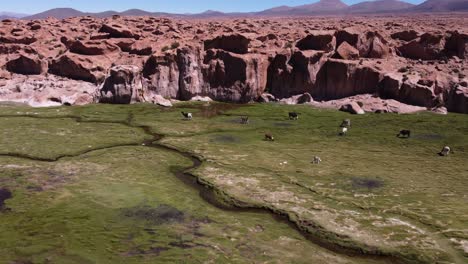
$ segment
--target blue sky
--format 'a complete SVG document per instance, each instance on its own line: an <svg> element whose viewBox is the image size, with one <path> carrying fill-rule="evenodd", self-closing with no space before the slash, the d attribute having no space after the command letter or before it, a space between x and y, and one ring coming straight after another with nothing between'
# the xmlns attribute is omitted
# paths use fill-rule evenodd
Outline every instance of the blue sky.
<svg viewBox="0 0 468 264"><path fill-rule="evenodd" d="M121 11L133 8L143 9L149 11L159 11L177 13L195 13L204 11L208 9L230 12L245 11L256 11L280 5L288 5L293 6L295 5L308 4L319 0L233 0L229 1L223 0L134 0L127 1L119 0L1 0L0 11L5 11L31 14L41 12L52 8L61 7L71 7L83 11L93 12L109 10ZM342 0L349 4L360 2L363 0ZM406 2L417 3L423 2L423 0L405 0Z"/></svg>

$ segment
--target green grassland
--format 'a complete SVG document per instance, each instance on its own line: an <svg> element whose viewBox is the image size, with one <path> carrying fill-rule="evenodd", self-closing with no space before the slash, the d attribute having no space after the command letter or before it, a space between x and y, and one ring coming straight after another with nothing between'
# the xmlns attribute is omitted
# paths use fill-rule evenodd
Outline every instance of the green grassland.
<svg viewBox="0 0 468 264"><path fill-rule="evenodd" d="M345 113L302 106L285 106L273 104L231 105L212 103L183 103L169 109L146 104L128 105L96 105L37 109L13 106L0 107L0 188L10 189L14 196L4 202L8 209L0 212L0 263L26 262L43 263L391 263L397 261L412 263L466 263L468 255L468 116L452 114L445 116L423 113L408 115L386 114L349 115ZM201 166L190 172L198 182L216 193L217 204L224 204L227 208L219 208L203 199L204 188L197 188L174 175L193 164L183 153L189 153L202 161ZM164 136L157 143L170 148L150 148L141 144L152 138L142 127ZM352 126L346 137L338 137L338 127L344 118L352 118ZM413 136L407 140L395 137L400 129L411 129ZM448 144L455 152L447 157L440 157L436 153ZM195 119L188 121L183 119L179 111L192 111ZM302 113L296 122L287 118L289 111ZM240 116L250 116L250 125L240 125ZM275 136L274 143L263 139L267 131ZM270 212L284 216L291 224L275 218ZM319 165L310 163L315 155L324 161ZM238 208L258 208L258 210L242 210Z"/></svg>

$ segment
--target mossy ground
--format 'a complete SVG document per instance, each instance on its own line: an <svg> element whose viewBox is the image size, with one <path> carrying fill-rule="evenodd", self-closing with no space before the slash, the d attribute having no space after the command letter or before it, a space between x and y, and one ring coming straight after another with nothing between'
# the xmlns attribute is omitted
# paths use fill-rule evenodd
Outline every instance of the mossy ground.
<svg viewBox="0 0 468 264"><path fill-rule="evenodd" d="M204 164L192 173L203 183L215 189L228 202L244 206L262 207L288 216L290 220L320 240L345 247L392 255L420 262L463 262L467 259L462 247L468 240L468 116L451 114L446 117L425 113L411 115L379 114L352 116L335 111L314 109L305 106L255 105L241 106L198 103L179 105L175 108L166 109L144 104L127 106L99 105L38 109L7 106L0 109L0 154L16 154L46 159L68 156L55 162L43 162L5 156L0 158L0 187L13 190L13 198L5 202L10 211L0 212L0 262L25 261L63 263L136 263L148 262L217 263L223 262L314 263L358 263L379 261L337 254L312 243L288 225L274 220L271 215L265 213L228 211L216 208L200 198L198 191L182 183L172 172L191 165L191 161L175 152L136 145L150 137L137 127L133 128L119 122L150 126L153 131L165 135L161 143L199 156ZM344 118L352 118L352 127L346 137L337 137L339 125ZM436 153L447 144L456 152L448 157L439 157ZM396 135L400 129L411 129L414 137L399 140ZM302 113L298 121L287 120L289 110ZM194 121L185 121L179 111L194 112ZM275 142L263 141L265 131L275 135ZM241 115L251 116L250 125L240 125ZM310 164L316 154L324 161L319 165Z"/></svg>

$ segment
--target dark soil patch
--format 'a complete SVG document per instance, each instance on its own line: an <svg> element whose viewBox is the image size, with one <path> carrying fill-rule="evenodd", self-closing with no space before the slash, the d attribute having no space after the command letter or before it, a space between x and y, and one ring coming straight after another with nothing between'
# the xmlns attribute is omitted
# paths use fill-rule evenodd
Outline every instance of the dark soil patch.
<svg viewBox="0 0 468 264"><path fill-rule="evenodd" d="M26 189L29 191L36 192L40 192L44 191L44 188L40 186L35 186L29 185L31 186L27 186Z"/></svg>
<svg viewBox="0 0 468 264"><path fill-rule="evenodd" d="M214 135L210 140L210 142L219 143L236 143L240 142L240 139L234 136L230 135Z"/></svg>
<svg viewBox="0 0 468 264"><path fill-rule="evenodd" d="M228 111L243 107L243 105L239 104L216 103L215 103L207 103L202 105L190 106L190 108L200 109L196 116L200 116L206 118L211 118L224 113Z"/></svg>
<svg viewBox="0 0 468 264"><path fill-rule="evenodd" d="M438 134L420 134L422 135L417 135L413 136L414 138L422 140L439 140L443 139L443 136Z"/></svg>
<svg viewBox="0 0 468 264"><path fill-rule="evenodd" d="M167 205L161 205L155 208L149 206L145 206L128 209L124 212L125 216L147 221L155 225L159 225L173 223L179 223L185 220L185 213L171 206Z"/></svg>
<svg viewBox="0 0 468 264"><path fill-rule="evenodd" d="M125 254L125 256L141 256L148 255L155 256L159 256L161 252L169 250L169 248L165 247L152 247L146 250L138 248L133 249Z"/></svg>
<svg viewBox="0 0 468 264"><path fill-rule="evenodd" d="M353 188L358 189L366 189L370 190L380 188L384 186L384 182L381 180L377 179L361 178L355 177L353 178L352 179L352 184Z"/></svg>
<svg viewBox="0 0 468 264"><path fill-rule="evenodd" d="M273 124L274 126L279 127L290 127L294 126L294 124L283 122L277 122Z"/></svg>
<svg viewBox="0 0 468 264"><path fill-rule="evenodd" d="M5 188L0 188L0 211L5 209L5 207L4 202L8 199L12 198L12 194L11 191Z"/></svg>
<svg viewBox="0 0 468 264"><path fill-rule="evenodd" d="M190 244L183 242L171 242L169 244L171 247L175 247L183 249L187 249L195 247L195 245Z"/></svg>
<svg viewBox="0 0 468 264"><path fill-rule="evenodd" d="M253 121L251 117L249 120L249 123L248 124L244 124L243 125L242 120L240 115L239 117L230 119L223 121L226 123L234 124L238 124L244 126L246 126L251 125L256 123L254 119Z"/></svg>

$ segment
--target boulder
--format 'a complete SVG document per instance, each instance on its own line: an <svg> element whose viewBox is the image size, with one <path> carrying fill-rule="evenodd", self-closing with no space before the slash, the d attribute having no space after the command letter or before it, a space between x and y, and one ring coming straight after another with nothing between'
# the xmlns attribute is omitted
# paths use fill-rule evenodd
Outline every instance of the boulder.
<svg viewBox="0 0 468 264"><path fill-rule="evenodd" d="M99 92L99 103L122 104L129 104L138 100L139 98L139 94L142 90L142 86L140 74L140 70L137 66L129 65L119 65L111 68L109 74L106 78Z"/></svg>
<svg viewBox="0 0 468 264"><path fill-rule="evenodd" d="M33 48L30 47L26 45L20 44L1 44L0 47L0 54L4 54L9 55L16 53L36 54L37 54L37 51Z"/></svg>
<svg viewBox="0 0 468 264"><path fill-rule="evenodd" d="M405 103L418 106L423 106L429 108L435 107L435 101L436 97L433 89L434 88L408 81L403 83L399 92L398 100Z"/></svg>
<svg viewBox="0 0 468 264"><path fill-rule="evenodd" d="M262 41L260 42L264 42L274 40L278 40L278 36L274 34L271 33L266 35L258 37L257 36L257 40Z"/></svg>
<svg viewBox="0 0 468 264"><path fill-rule="evenodd" d="M391 38L406 41L411 41L419 37L419 33L413 30L403 30L405 31L396 32L392 34L391 33Z"/></svg>
<svg viewBox="0 0 468 264"><path fill-rule="evenodd" d="M110 38L127 38L140 39L140 35L133 33L130 29L125 26L117 24L103 24L99 30L100 33L108 33Z"/></svg>
<svg viewBox="0 0 468 264"><path fill-rule="evenodd" d="M316 77L322 66L325 62L325 53L322 51L295 51L292 55L284 54L278 54L272 59L268 68L267 89L269 92L277 98L288 98L294 95L301 94L308 92L311 93L316 83Z"/></svg>
<svg viewBox="0 0 468 264"><path fill-rule="evenodd" d="M348 60L354 60L359 59L359 51L348 43L348 42L345 41L341 43L339 47L338 47L334 56L336 58Z"/></svg>
<svg viewBox="0 0 468 264"><path fill-rule="evenodd" d="M153 49L150 43L146 41L140 41L142 40L138 41L137 41L130 46L128 50L129 53L143 56L148 56L152 54L153 53Z"/></svg>
<svg viewBox="0 0 468 264"><path fill-rule="evenodd" d="M0 43L15 44L20 44L29 45L35 43L37 40L37 38L33 36L1 36L0 34Z"/></svg>
<svg viewBox="0 0 468 264"><path fill-rule="evenodd" d="M112 63L112 59L108 57L104 56L87 56L79 55L71 53L66 53L56 59L52 60L49 64L49 73L65 77L76 80L81 80L94 83L99 83L103 81L105 77L106 71L110 67Z"/></svg>
<svg viewBox="0 0 468 264"><path fill-rule="evenodd" d="M373 58L380 59L388 57L391 54L390 49L387 45L387 41L377 32L367 32L366 34L360 37L356 47L359 51L361 57L369 58Z"/></svg>
<svg viewBox="0 0 468 264"><path fill-rule="evenodd" d="M260 103L264 103L275 102L276 100L276 99L272 94L268 93L264 93L256 100Z"/></svg>
<svg viewBox="0 0 468 264"><path fill-rule="evenodd" d="M16 76L15 78L7 80L2 84L2 91L0 94L0 101L8 101L25 103L34 107L43 107L63 105L80 105L92 103L94 102L94 96L97 90L97 86L87 82L71 80L53 75L33 75L29 76Z"/></svg>
<svg viewBox="0 0 468 264"><path fill-rule="evenodd" d="M244 55L231 53L221 50L214 51L212 50L207 52L204 61L205 66L202 71L206 89L202 95L207 95L214 99L219 101L238 102L249 102L259 97L264 91L266 85L268 61L266 56L255 54L246 54Z"/></svg>
<svg viewBox="0 0 468 264"><path fill-rule="evenodd" d="M304 94L298 96L297 99L297 104L304 104L309 103L314 101L312 96L308 93L304 93Z"/></svg>
<svg viewBox="0 0 468 264"><path fill-rule="evenodd" d="M448 99L446 105L447 105L447 109L451 112L463 113L468 114L468 88L466 87L458 86L454 88L453 88L450 93L449 92Z"/></svg>
<svg viewBox="0 0 468 264"><path fill-rule="evenodd" d="M65 97L64 100L62 100L64 104L70 105L74 105L79 106L90 104L94 102L94 99L92 95L87 93L81 93L83 94L78 94L71 97Z"/></svg>
<svg viewBox="0 0 468 264"><path fill-rule="evenodd" d="M321 32L317 32L310 34L304 38L298 41L296 45L297 48L304 51L307 50L318 50L328 52L330 52L334 50L336 45L336 39L334 35L334 32L326 32L319 31Z"/></svg>
<svg viewBox="0 0 468 264"><path fill-rule="evenodd" d="M67 44L70 52L83 55L91 55L89 56L102 55L112 53L117 51L120 49L117 46L107 42L108 41L81 41L77 40L79 41L66 41Z"/></svg>
<svg viewBox="0 0 468 264"><path fill-rule="evenodd" d="M353 96L341 99L322 102L313 102L312 105L319 107L339 109L343 106L354 102L359 106L367 113L412 113L419 112L427 110L427 108L416 106L408 105L392 99L382 99L372 94L361 94L359 95Z"/></svg>
<svg viewBox="0 0 468 264"><path fill-rule="evenodd" d="M438 107L431 109L431 112L442 115L447 115L448 113L448 111L446 107Z"/></svg>
<svg viewBox="0 0 468 264"><path fill-rule="evenodd" d="M15 59L8 61L6 65L6 69L10 72L27 75L37 75L42 73L46 71L47 64L36 56L26 55L21 55Z"/></svg>
<svg viewBox="0 0 468 264"><path fill-rule="evenodd" d="M360 114L365 114L364 110L361 107L357 102L351 102L346 104L345 104L341 106L339 110L345 112L349 112L347 113L362 115Z"/></svg>
<svg viewBox="0 0 468 264"><path fill-rule="evenodd" d="M213 39L207 40L204 41L204 50L213 49L219 49L239 54L244 54L248 53L248 48L250 43L250 39L249 39L244 36L240 34L235 34L231 35L225 35L219 36Z"/></svg>
<svg viewBox="0 0 468 264"><path fill-rule="evenodd" d="M117 46L124 52L130 52L132 45L136 42L135 39L131 38L121 38L117 39L111 39L108 41Z"/></svg>
<svg viewBox="0 0 468 264"><path fill-rule="evenodd" d="M213 101L210 97L206 96L195 96L191 98L190 101L201 102L211 102Z"/></svg>
<svg viewBox="0 0 468 264"><path fill-rule="evenodd" d="M164 97L160 95L155 94L150 97L151 98L145 97L146 101L146 102L150 102L154 104L166 107L171 107L173 106L170 100L165 98Z"/></svg>
<svg viewBox="0 0 468 264"><path fill-rule="evenodd" d="M339 47L343 42L347 42L349 44L354 47L356 47L359 40L360 32L362 32L354 28L348 28L346 29L336 31L335 35L336 39L336 45Z"/></svg>
<svg viewBox="0 0 468 264"><path fill-rule="evenodd" d="M312 96L308 93L303 93L305 94L296 95L289 98L285 98L280 100L280 103L289 105L304 104L313 102L313 100Z"/></svg>
<svg viewBox="0 0 468 264"><path fill-rule="evenodd" d="M349 61L334 59L328 59L321 68L316 77L316 83L314 88L311 93L315 99L324 100L330 100L342 98L360 94L375 93L379 84L383 77L383 75L376 68L360 65L355 61Z"/></svg>
<svg viewBox="0 0 468 264"><path fill-rule="evenodd" d="M156 94L161 95L168 98L177 98L179 91L179 71L177 61L177 55L172 52L171 53L159 54L154 54L150 56L144 65L142 73L147 80L146 87L146 92L152 94Z"/></svg>
<svg viewBox="0 0 468 264"><path fill-rule="evenodd" d="M401 46L397 48L398 51L403 57L412 59L433 60L438 59L442 57L445 44L443 40L443 36L429 33L424 33L418 40L414 40Z"/></svg>
<svg viewBox="0 0 468 264"><path fill-rule="evenodd" d="M468 58L468 35L466 34L459 33L458 31L453 31L455 32L449 32L449 36L446 39L444 50L445 52L448 56L456 56L459 58L463 59Z"/></svg>
<svg viewBox="0 0 468 264"><path fill-rule="evenodd" d="M185 46L177 50L177 61L179 72L179 91L178 95L179 99L185 100L189 100L195 96L199 95L204 94L203 90L203 86L205 86L204 78L202 72L202 68L204 68L201 48L194 46Z"/></svg>
<svg viewBox="0 0 468 264"><path fill-rule="evenodd" d="M401 75L392 73L384 76L382 80L378 85L378 93L381 98L386 99L398 99L399 97L400 90L402 85L402 81L403 77Z"/></svg>

